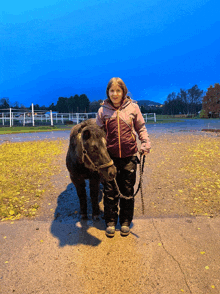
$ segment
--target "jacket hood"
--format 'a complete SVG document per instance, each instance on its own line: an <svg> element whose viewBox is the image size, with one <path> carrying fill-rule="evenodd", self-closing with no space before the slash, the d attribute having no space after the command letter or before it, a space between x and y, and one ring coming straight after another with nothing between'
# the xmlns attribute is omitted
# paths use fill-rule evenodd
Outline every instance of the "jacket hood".
<svg viewBox="0 0 220 294"><path fill-rule="evenodd" d="M102 105L101 103L102 107L103 107L114 110L121 109L125 108L126 107L131 103L133 102L130 97L128 99L128 95L124 100L122 104L119 108L115 108L111 102L109 98L103 101Z"/></svg>

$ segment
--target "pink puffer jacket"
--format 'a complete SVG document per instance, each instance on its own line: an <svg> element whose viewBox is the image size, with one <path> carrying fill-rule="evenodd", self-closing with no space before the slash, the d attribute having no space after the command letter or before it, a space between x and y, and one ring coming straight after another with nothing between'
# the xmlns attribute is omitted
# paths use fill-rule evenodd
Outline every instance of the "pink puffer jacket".
<svg viewBox="0 0 220 294"><path fill-rule="evenodd" d="M133 101L129 98L126 98L123 103L118 109L114 108L107 98L103 104L98 111L97 116L96 122L100 127L104 127L107 134L106 138L107 140L107 147L108 151L112 157L118 157L122 158L134 155L138 151L137 147L136 136L136 132L138 135L138 137L142 144L142 149L144 150L146 143L150 143L149 136L147 130L145 126L145 122L140 110L139 106Z"/></svg>

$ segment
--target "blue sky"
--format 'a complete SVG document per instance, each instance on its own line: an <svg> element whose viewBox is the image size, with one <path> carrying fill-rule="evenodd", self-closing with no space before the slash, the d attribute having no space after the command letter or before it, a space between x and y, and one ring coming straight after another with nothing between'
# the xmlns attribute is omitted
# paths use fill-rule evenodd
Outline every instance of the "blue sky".
<svg viewBox="0 0 220 294"><path fill-rule="evenodd" d="M166 100L168 94L174 91L178 92L180 88L188 89L197 84L200 88L205 90L210 86L220 81L220 23L219 19L220 2L216 0L172 0L168 1L152 0L110 0L66 0L22 1L9 0L1 3L0 26L0 98L7 96L12 103L17 101L28 107L31 103L49 106L52 102L56 103L60 96L67 97L77 94L86 94L91 101L105 98L105 90L110 77L121 77L126 84L134 100L148 99L162 103Z"/></svg>

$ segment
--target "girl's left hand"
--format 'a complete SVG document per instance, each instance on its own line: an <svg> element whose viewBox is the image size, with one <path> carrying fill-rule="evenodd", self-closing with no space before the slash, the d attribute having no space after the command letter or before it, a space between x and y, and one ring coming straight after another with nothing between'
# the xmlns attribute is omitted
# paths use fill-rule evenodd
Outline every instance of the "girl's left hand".
<svg viewBox="0 0 220 294"><path fill-rule="evenodd" d="M149 152L150 154L151 144L152 143L148 142L146 143L142 143L141 146L140 153L145 154L143 155L147 155Z"/></svg>

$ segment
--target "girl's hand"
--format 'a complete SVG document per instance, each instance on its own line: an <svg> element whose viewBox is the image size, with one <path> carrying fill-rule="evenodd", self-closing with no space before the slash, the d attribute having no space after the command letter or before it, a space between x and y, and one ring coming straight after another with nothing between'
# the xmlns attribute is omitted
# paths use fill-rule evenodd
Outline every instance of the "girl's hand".
<svg viewBox="0 0 220 294"><path fill-rule="evenodd" d="M149 152L150 154L151 144L152 143L148 142L146 143L142 143L141 146L140 153L144 154L142 155L147 155Z"/></svg>

